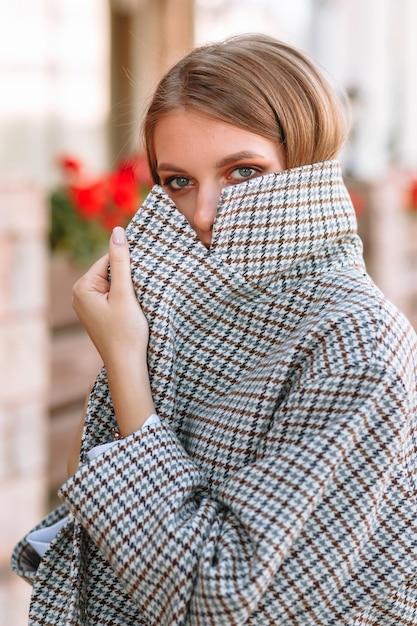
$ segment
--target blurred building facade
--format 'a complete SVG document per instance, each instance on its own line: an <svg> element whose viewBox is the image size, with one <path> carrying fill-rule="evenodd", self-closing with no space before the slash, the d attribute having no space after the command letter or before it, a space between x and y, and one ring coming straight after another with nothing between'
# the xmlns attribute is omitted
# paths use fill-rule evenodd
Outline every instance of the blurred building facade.
<svg viewBox="0 0 417 626"><path fill-rule="evenodd" d="M369 268L378 284L409 316L417 328L417 214L406 206L410 175L417 170L417 74L417 3L413 0L205 0L14 0L0 0L0 501L0 626L26 625L30 588L10 573L9 558L12 545L54 504L51 494L65 477L66 448L80 415L85 390L101 363L70 308L70 290L78 270L51 262L47 252L48 210L45 193L57 182L56 159L61 153L72 153L98 173L140 148L140 118L152 90L162 73L195 44L246 31L263 31L288 41L314 56L352 97L353 129L349 145L342 156L348 184L358 200L358 215Z"/></svg>
<svg viewBox="0 0 417 626"><path fill-rule="evenodd" d="M346 181L360 203L359 227L365 246L365 258L368 270L378 285L395 304L405 313L417 329L417 208L411 194L411 186L415 184L417 169L417 75L417 3L413 0L313 0L311 5L312 13L310 49L314 57L324 66L331 77L348 92L351 99L352 130L348 144L342 156Z"/></svg>
<svg viewBox="0 0 417 626"><path fill-rule="evenodd" d="M96 173L111 167L117 160L138 149L140 112L160 74L193 45L194 7L192 0L52 0L0 0L0 411L0 626L22 626L27 623L30 587L11 573L9 562L12 547L54 504L51 494L65 478L67 449L79 418L85 393L100 364L95 352L74 318L70 307L71 285L78 272L65 264L62 268L49 258L47 240L49 221L48 191L57 181L56 159L63 153L75 155Z"/></svg>

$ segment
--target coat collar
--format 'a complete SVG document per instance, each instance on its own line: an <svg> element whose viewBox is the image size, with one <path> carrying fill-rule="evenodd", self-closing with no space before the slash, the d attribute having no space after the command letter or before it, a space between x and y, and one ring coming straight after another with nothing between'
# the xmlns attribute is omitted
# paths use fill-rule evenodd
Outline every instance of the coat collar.
<svg viewBox="0 0 417 626"><path fill-rule="evenodd" d="M264 288L273 288L282 280L286 281L317 273L325 268L346 263L346 256L355 257L357 265L361 264L362 245L356 233L357 227L353 206L343 180L339 163L335 161L326 161L262 176L241 184L227 187L222 192L215 221L211 249L207 250L199 240L191 227L162 188L156 185L133 220L130 231L135 242L132 248L133 264L138 251L136 244L140 236L144 247L160 248L166 271L171 274L174 267L189 267L195 261L202 264L209 263Z"/></svg>
<svg viewBox="0 0 417 626"><path fill-rule="evenodd" d="M226 188L222 194L214 227L212 248L208 251L161 187L155 186L133 219L127 230L131 253L131 266L134 288L149 323L148 363L153 397L158 414L178 426L193 416L210 410L214 398L236 383L252 365L304 330L308 318L314 325L320 304L317 289L322 285L325 272L363 265L353 209L336 161L311 165L257 178L249 182ZM83 450L108 440L110 428L116 424L104 370L96 383L88 414L95 427L86 429Z"/></svg>
<svg viewBox="0 0 417 626"><path fill-rule="evenodd" d="M296 168L254 179L244 184L226 188L220 203L214 232L212 253L218 256L233 269L259 284L267 285L281 278L300 277L313 274L327 266L333 266L346 248L357 248L359 242L356 236L357 225L353 206L342 178L340 165L335 160Z"/></svg>

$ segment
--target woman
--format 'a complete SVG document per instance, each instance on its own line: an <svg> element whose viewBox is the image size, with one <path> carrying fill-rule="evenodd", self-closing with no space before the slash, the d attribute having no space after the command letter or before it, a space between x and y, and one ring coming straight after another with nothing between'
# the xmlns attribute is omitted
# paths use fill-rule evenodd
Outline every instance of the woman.
<svg viewBox="0 0 417 626"><path fill-rule="evenodd" d="M74 307L102 357L105 366L91 391L82 432L81 451L71 456L71 476L60 490L63 505L40 524L36 531L58 521L58 531L38 565L26 537L14 551L14 569L34 583L31 611L32 624L285 625L417 625L416 406L417 338L406 320L381 294L365 273L353 210L336 158L346 136L342 107L314 64L297 51L266 36L244 36L196 49L169 71L158 87L145 119L144 133L155 186L127 230L115 229L108 252L74 287Z"/></svg>

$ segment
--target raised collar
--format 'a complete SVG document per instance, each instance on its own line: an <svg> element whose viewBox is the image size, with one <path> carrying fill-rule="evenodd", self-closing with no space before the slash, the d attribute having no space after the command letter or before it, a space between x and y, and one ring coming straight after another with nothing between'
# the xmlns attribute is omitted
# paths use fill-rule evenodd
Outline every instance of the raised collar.
<svg viewBox="0 0 417 626"><path fill-rule="evenodd" d="M199 241L193 230L161 187L155 186L134 219L130 230L136 243L141 238L142 255L147 247L154 253L157 245L166 270L171 274L174 268L187 267L195 261L216 266L263 288L269 288L282 279L286 281L317 273L328 267L349 263L361 264L361 243L356 234L356 218L350 198L343 181L340 165L337 161L326 161L262 176L241 184L228 187L222 191L215 222L211 249L207 250ZM133 262L138 251L135 243L132 247Z"/></svg>
<svg viewBox="0 0 417 626"><path fill-rule="evenodd" d="M308 319L314 324L322 304L316 289L328 270L331 274L327 283L332 286L333 271L362 263L353 209L336 162L316 164L254 179L250 182L225 189L220 200L211 249L207 250L161 187L155 186L133 219L127 231L131 254L131 266L134 288L149 323L148 363L153 396L158 415L178 424L187 417L211 412L211 402L232 385L261 358L296 336ZM108 440L114 416L104 371L94 391L94 399L90 409L94 425L85 436L84 450ZM193 381L190 389L190 371Z"/></svg>

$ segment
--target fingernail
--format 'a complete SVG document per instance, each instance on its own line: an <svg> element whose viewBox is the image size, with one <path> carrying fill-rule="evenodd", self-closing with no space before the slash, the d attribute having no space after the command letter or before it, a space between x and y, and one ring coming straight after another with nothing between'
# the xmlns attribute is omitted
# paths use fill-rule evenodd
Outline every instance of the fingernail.
<svg viewBox="0 0 417 626"><path fill-rule="evenodd" d="M112 234L112 240L114 244L123 245L127 243L127 240L125 231L123 227L117 226L113 229Z"/></svg>

